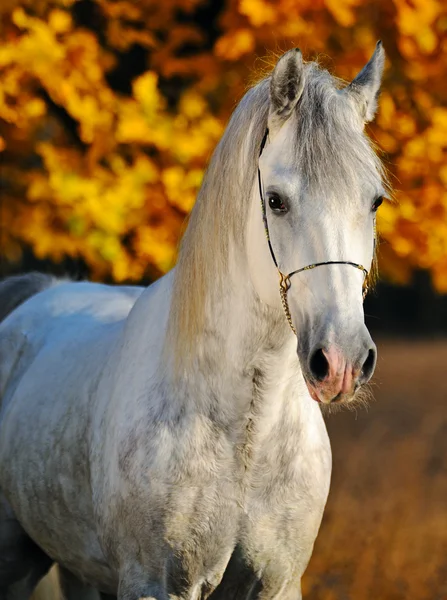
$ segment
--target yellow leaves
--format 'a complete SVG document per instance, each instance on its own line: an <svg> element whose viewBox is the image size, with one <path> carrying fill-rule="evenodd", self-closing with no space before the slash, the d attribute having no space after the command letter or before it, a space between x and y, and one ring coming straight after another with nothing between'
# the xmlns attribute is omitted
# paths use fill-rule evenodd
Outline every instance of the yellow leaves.
<svg viewBox="0 0 447 600"><path fill-rule="evenodd" d="M371 28L366 25L362 25L358 24L353 31L355 38L356 45L357 45L361 48L373 48L377 42L377 38L375 32Z"/></svg>
<svg viewBox="0 0 447 600"><path fill-rule="evenodd" d="M436 50L438 43L438 37L435 23L438 18L445 10L445 5L443 6L442 0L419 0L409 3L404 0L393 0L397 10L396 20L398 28L401 33L411 39L412 38L420 51L425 54L431 54ZM409 57L417 55L417 51L414 45L408 39L402 38L401 46L405 54Z"/></svg>
<svg viewBox="0 0 447 600"><path fill-rule="evenodd" d="M247 16L250 23L255 27L259 27L266 24L271 24L275 22L277 14L277 10L275 6L265 0L240 0L239 5L240 13Z"/></svg>
<svg viewBox="0 0 447 600"><path fill-rule="evenodd" d="M117 142L126 144L131 143L148 143L152 138L153 133L143 113L139 108L136 102L132 101L123 101L120 107L118 117L118 122L116 128L115 135ZM169 136L166 136L164 145L169 146Z"/></svg>
<svg viewBox="0 0 447 600"><path fill-rule="evenodd" d="M112 2L105 0L97 0L101 6L104 13L106 15L110 18L116 19L120 18L130 21L138 21L141 17L141 8L135 3L129 2L124 0L120 0Z"/></svg>
<svg viewBox="0 0 447 600"><path fill-rule="evenodd" d="M117 175L99 166L95 170L91 176L87 177L82 174L81 169L74 171L73 164L67 165L67 156L60 156L50 145L42 144L40 148L42 156L51 175L48 181L50 190L45 189L39 179L29 187L30 197L35 200L42 196L42 192L50 192L57 204L62 205L68 205L73 207L72 214L77 215L86 223L93 225L99 229L117 234L124 234L127 226L126 219L129 211L140 209L144 205L147 184L156 182L158 178L158 172L148 157L140 156L132 165L122 164L118 167L115 161L114 167L119 171Z"/></svg>
<svg viewBox="0 0 447 600"><path fill-rule="evenodd" d="M72 27L72 22L71 15L67 12L59 9L55 9L50 12L49 19L49 25L52 30L56 33L67 33Z"/></svg>
<svg viewBox="0 0 447 600"><path fill-rule="evenodd" d="M183 184L184 184L185 171L179 166L174 166L168 168L163 171L162 177L162 181L165 187L168 196L170 200L174 203L178 203L178 200L182 201L182 197L184 196Z"/></svg>
<svg viewBox="0 0 447 600"><path fill-rule="evenodd" d="M447 108L441 107L437 107L433 109L431 114L433 126L440 129L443 132L447 134ZM447 138L444 138L444 145L447 145Z"/></svg>
<svg viewBox="0 0 447 600"><path fill-rule="evenodd" d="M159 271L165 272L172 267L175 259L176 252L176 248L173 242L172 235L167 228L153 227L142 225L137 232L137 237L135 243L136 250L140 257L154 264Z"/></svg>
<svg viewBox="0 0 447 600"><path fill-rule="evenodd" d="M394 237L393 248L397 255L403 258L407 257L412 251L413 247L411 240L404 237L398 235Z"/></svg>
<svg viewBox="0 0 447 600"><path fill-rule="evenodd" d="M426 149L426 143L423 136L418 137L413 139L408 142L405 147L405 155L410 158L420 158L425 155Z"/></svg>
<svg viewBox="0 0 447 600"><path fill-rule="evenodd" d="M390 203L387 201L382 204L377 214L378 229L383 236L387 237L392 234L396 226L396 222L398 218L399 210L397 206Z"/></svg>
<svg viewBox="0 0 447 600"><path fill-rule="evenodd" d="M400 191L398 204L383 204L378 217L379 230L385 239L382 268L395 280L406 282L414 266L430 268L437 285L447 287L447 170L446 166L447 116L444 75L447 64L447 12L444 0L319 0L228 0L212 11L214 22L205 21L202 0L167 0L157 3L122 0L96 0L94 28L79 27L71 11L72 0L34 0L32 4L17 0L2 8L0 56L0 151L7 166L5 180L14 193L4 204L7 256L18 257L19 242L31 245L38 256L60 260L67 255L83 258L95 277L112 277L117 281L142 278L148 269L157 274L173 265L183 217L192 209L205 167L236 101L242 94L258 54L277 53L294 46L318 53L331 70L347 74L357 72L377 39L377 23L386 22L384 45L389 55L378 117L371 128Z"/></svg>
<svg viewBox="0 0 447 600"><path fill-rule="evenodd" d="M62 45L56 40L54 31L50 28L48 24L38 19L29 16L21 9L15 9L12 17L14 24L28 32L20 38L18 44L10 46L14 58L22 63L33 67L38 71L42 73L47 73L50 65L56 60L62 59L64 55L64 50Z"/></svg>
<svg viewBox="0 0 447 600"><path fill-rule="evenodd" d="M153 71L147 71L133 82L133 93L134 99L121 101L117 106L117 119L116 140L123 143L132 143L153 144L163 149L168 149L172 141L172 119L165 117L165 102L157 87L158 77Z"/></svg>
<svg viewBox="0 0 447 600"><path fill-rule="evenodd" d="M13 11L11 20L16 26L20 28L24 28L28 26L31 21L31 19L26 15L25 11L21 8L17 8Z"/></svg>
<svg viewBox="0 0 447 600"><path fill-rule="evenodd" d="M31 85L31 78L38 80L56 102L63 105L67 111L80 125L80 134L84 142L91 143L95 137L95 132L110 129L113 115L109 112L113 95L101 88L102 72L98 62L98 51L96 39L88 33L78 31L71 33L71 16L62 10L54 10L50 12L48 23L27 15L21 8L14 10L12 17L14 24L27 31L17 40L13 40L0 50L0 66L10 67L10 74L22 69ZM23 107L22 113L30 118L40 117L45 113L46 107L41 99L35 98ZM11 121L18 120L12 111L6 117ZM58 40L57 34L67 34L66 40ZM20 91L14 91L19 95Z"/></svg>
<svg viewBox="0 0 447 600"><path fill-rule="evenodd" d="M193 169L187 172L181 167L177 166L173 166L163 170L162 179L169 201L186 213L190 212L194 204L198 189L202 180L203 174L202 170L197 169Z"/></svg>
<svg viewBox="0 0 447 600"><path fill-rule="evenodd" d="M243 55L253 51L255 46L255 40L252 31L246 28L243 28L227 34L221 37L216 44L215 49L217 56L221 57L228 60L235 60L239 58Z"/></svg>
<svg viewBox="0 0 447 600"><path fill-rule="evenodd" d="M441 180L446 188L447 190L447 164L441 166L439 171L439 175ZM446 196L446 201L447 199L447 194Z"/></svg>
<svg viewBox="0 0 447 600"><path fill-rule="evenodd" d="M113 20L108 24L107 33L107 37L109 42L113 47L122 51L128 50L132 45L137 44L149 48L153 48L157 46L157 42L153 35L149 32L136 29L130 29L117 20Z"/></svg>
<svg viewBox="0 0 447 600"><path fill-rule="evenodd" d="M30 121L35 120L43 116L46 111L46 105L42 99L34 97L24 88L23 82L23 78L19 70L10 67L10 63L14 63L14 48L6 45L0 49L0 66L1 74L0 97L0 118L7 122L12 123L17 127L23 128L30 125Z"/></svg>
<svg viewBox="0 0 447 600"><path fill-rule="evenodd" d="M164 108L164 101L157 88L158 76L153 72L149 71L135 80L133 85L134 97L140 104L144 110L147 117L149 118L156 114L157 110Z"/></svg>
<svg viewBox="0 0 447 600"><path fill-rule="evenodd" d="M443 10L441 0L414 0L410 4L405 0L393 0L397 10L397 21L399 29L404 35L413 35L417 36L420 31L433 24L436 18L441 14Z"/></svg>
<svg viewBox="0 0 447 600"><path fill-rule="evenodd" d="M203 115L208 111L208 107L204 99L198 92L193 90L189 90L183 95L180 101L179 107L180 113L184 114L188 119L196 119Z"/></svg>
<svg viewBox="0 0 447 600"><path fill-rule="evenodd" d="M408 137L413 135L416 131L416 124L413 118L407 114L399 115L395 123L395 127L401 138L402 137Z"/></svg>
<svg viewBox="0 0 447 600"><path fill-rule="evenodd" d="M360 0L325 0L325 4L337 22L341 25L345 27L353 25L355 21L355 16L354 9Z"/></svg>
<svg viewBox="0 0 447 600"><path fill-rule="evenodd" d="M133 86L135 99L122 101L118 107L116 136L116 140L123 143L137 143L156 146L162 152L170 152L178 161L183 162L206 158L222 132L222 126L221 122L209 114L209 108L203 96L194 90L188 90L180 99L178 109L179 114L171 114L166 111L165 102L157 87L157 76L152 72L146 72L135 81Z"/></svg>
<svg viewBox="0 0 447 600"><path fill-rule="evenodd" d="M420 30L415 36L418 43L419 47L424 53L429 54L433 52L436 48L438 42L437 37L433 31L430 27L425 27Z"/></svg>
<svg viewBox="0 0 447 600"><path fill-rule="evenodd" d="M277 23L278 31L279 36L295 40L303 39L305 37L311 37L317 30L315 24L302 18L297 14L295 14L292 19Z"/></svg>
<svg viewBox="0 0 447 600"><path fill-rule="evenodd" d="M40 117L45 114L46 110L46 106L42 99L38 98L32 98L24 107L27 117L33 118Z"/></svg>
<svg viewBox="0 0 447 600"><path fill-rule="evenodd" d="M381 126L386 128L390 126L393 122L396 110L395 108L395 104L389 92L386 91L382 93L380 100L379 114L377 118Z"/></svg>
<svg viewBox="0 0 447 600"><path fill-rule="evenodd" d="M201 119L194 122L194 126L190 126L182 117L175 119L173 132L175 143L172 144L172 153L175 158L182 163L192 162L196 160L201 160L202 162L208 158L223 131L222 123L217 119L209 115L205 114Z"/></svg>

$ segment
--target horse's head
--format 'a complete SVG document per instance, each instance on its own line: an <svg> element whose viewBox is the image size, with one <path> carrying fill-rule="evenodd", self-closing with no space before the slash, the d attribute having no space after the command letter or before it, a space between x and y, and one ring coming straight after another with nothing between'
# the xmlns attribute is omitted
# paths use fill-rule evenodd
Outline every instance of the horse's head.
<svg viewBox="0 0 447 600"><path fill-rule="evenodd" d="M384 193L380 164L364 132L364 125L374 117L384 60L382 45L378 43L372 58L349 86L342 88L332 76L313 63L304 64L299 50L291 50L280 58L270 78L268 128L259 161L259 179L255 187L248 236L248 255L253 282L261 298L270 305L284 309L297 336L297 350L304 377L313 398L325 403L351 400L359 387L371 379L376 363L376 348L364 323L363 296L373 266L375 242L375 215ZM278 269L284 276L282 299L278 290ZM265 233L271 245L270 253Z"/></svg>

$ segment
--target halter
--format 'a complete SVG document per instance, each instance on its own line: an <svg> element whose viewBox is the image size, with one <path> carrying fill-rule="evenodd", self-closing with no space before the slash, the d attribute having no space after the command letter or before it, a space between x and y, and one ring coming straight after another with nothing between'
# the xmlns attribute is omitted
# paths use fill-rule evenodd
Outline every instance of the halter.
<svg viewBox="0 0 447 600"><path fill-rule="evenodd" d="M288 304L287 293L291 286L290 278L294 275L306 271L311 270L317 267L327 265L338 265L342 264L349 265L363 272L364 276L363 287L363 300L368 292L368 278L369 272L363 265L349 261L328 261L311 264L293 271L288 274L284 274L280 269L274 253L270 237L266 210L265 199L263 193L260 168L258 163L258 180L262 214L265 232L271 256L275 266L278 271L280 279L279 284L279 289L281 300L286 317L291 329L296 336L297 334L296 330L293 324ZM268 127L263 137L260 148L259 157L262 155L269 133ZM374 236L374 245L375 243L375 234Z"/></svg>

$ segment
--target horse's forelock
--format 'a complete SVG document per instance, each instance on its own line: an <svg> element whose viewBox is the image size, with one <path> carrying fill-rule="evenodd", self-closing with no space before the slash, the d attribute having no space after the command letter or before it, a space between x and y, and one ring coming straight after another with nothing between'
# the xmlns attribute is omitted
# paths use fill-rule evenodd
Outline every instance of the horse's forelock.
<svg viewBox="0 0 447 600"><path fill-rule="evenodd" d="M306 68L306 83L295 116L296 124L295 159L303 180L311 190L315 190L319 194L336 196L348 201L354 190L359 190L368 182L373 186L385 178L381 162L374 151L368 137L364 134L360 116L355 106L343 91L344 83L323 70L315 63L307 63Z"/></svg>

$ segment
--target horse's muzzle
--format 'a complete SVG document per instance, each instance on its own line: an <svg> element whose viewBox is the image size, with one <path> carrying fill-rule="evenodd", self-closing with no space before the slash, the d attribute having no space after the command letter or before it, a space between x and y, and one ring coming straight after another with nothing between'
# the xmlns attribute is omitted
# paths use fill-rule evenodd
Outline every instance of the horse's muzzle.
<svg viewBox="0 0 447 600"><path fill-rule="evenodd" d="M344 345L346 349L335 343L317 344L308 352L306 357L299 352L304 377L310 394L314 400L327 404L335 402L339 403L348 402L354 397L355 393L361 386L369 381L375 369L377 350L365 327L363 334L356 337L352 344Z"/></svg>

